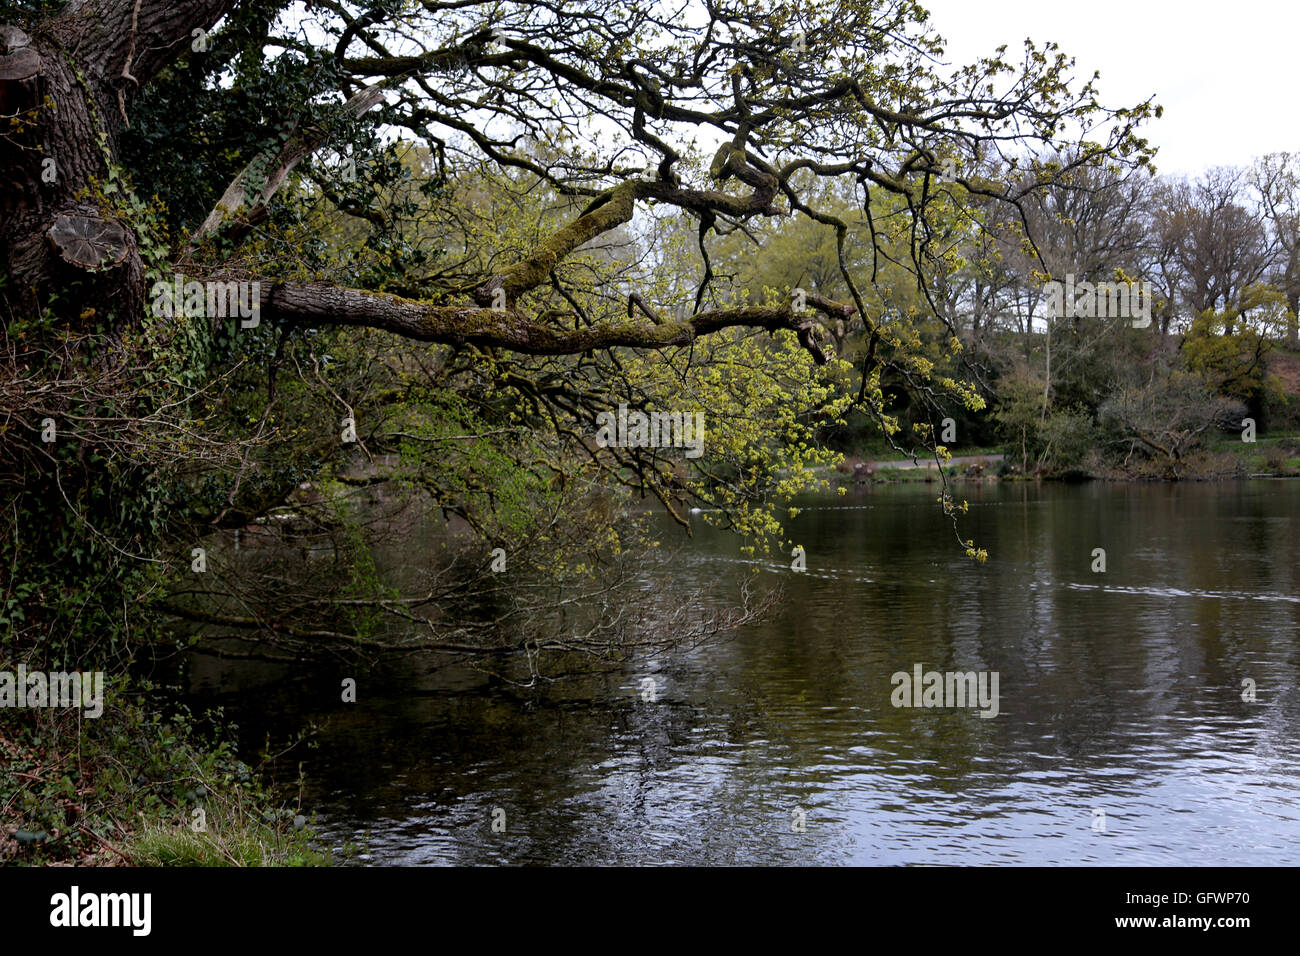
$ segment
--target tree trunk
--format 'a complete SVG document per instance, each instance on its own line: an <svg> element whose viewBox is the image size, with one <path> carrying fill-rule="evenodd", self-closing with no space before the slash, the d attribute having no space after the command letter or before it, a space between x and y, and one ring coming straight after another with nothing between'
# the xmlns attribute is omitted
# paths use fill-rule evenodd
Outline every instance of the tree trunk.
<svg viewBox="0 0 1300 956"><path fill-rule="evenodd" d="M0 138L0 231L6 238L3 266L9 279L0 295L14 314L33 315L41 309L49 291L58 290L60 316L69 320L90 308L113 313L118 326L137 317L144 300L144 275L133 228L102 189L118 156L118 142L135 90L188 46L192 30L210 28L235 0L73 0L60 17L44 23L29 36L13 25L0 25L0 104L8 114L21 114L23 132ZM99 262L85 259L96 243L77 242L97 236L106 241Z"/></svg>

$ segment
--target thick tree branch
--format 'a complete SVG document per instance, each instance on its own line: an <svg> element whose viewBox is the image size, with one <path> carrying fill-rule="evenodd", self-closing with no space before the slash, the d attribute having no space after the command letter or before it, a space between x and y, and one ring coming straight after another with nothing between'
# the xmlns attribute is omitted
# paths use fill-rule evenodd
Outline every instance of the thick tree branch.
<svg viewBox="0 0 1300 956"><path fill-rule="evenodd" d="M629 181L596 198L578 218L553 234L529 257L511 266L474 291L475 300L482 306L495 305L496 291L499 287L505 291L505 305L512 308L521 294L540 285L548 279L556 265L569 253L591 239L631 220L638 188L645 184Z"/></svg>
<svg viewBox="0 0 1300 956"><path fill-rule="evenodd" d="M308 326L355 326L381 329L415 340L462 346L497 347L532 355L568 355L612 347L656 349L688 345L698 337L734 327L793 331L818 364L827 361L812 331L817 322L810 312L797 313L790 307L751 306L702 312L689 317L652 326L632 323L602 324L570 331L534 319L515 309L497 309L469 306L437 306L383 294L319 283L285 283L262 292L262 315L281 321L289 321ZM853 314L853 307L810 295L807 300L816 309L835 318Z"/></svg>
<svg viewBox="0 0 1300 956"><path fill-rule="evenodd" d="M329 136L329 130L319 125L291 130L279 147L270 147L258 154L232 181L217 204L190 239L189 250L197 248L204 238L213 234L229 220L225 228L225 236L237 242L266 216L270 201L295 166L305 157L320 147ZM377 83L353 95L341 108L345 117L358 117L382 101L382 89Z"/></svg>
<svg viewBox="0 0 1300 956"><path fill-rule="evenodd" d="M61 15L61 22L75 33L77 50L84 67L93 74L133 84L128 96L146 83L162 68L190 50L194 30L210 31L218 20L236 7L238 0L72 0Z"/></svg>

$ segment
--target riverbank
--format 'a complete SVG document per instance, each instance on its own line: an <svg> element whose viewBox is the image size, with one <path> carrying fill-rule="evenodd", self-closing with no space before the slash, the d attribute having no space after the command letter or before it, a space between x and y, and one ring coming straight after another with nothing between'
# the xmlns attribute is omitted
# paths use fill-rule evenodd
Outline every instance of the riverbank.
<svg viewBox="0 0 1300 956"><path fill-rule="evenodd" d="M1171 480L1230 480L1246 478L1300 478L1300 434L1261 436L1252 442L1226 438L1195 450L1174 462L1147 461L1130 467L1113 467L1096 459L1085 466L1051 469L1017 463L1012 455L989 449L953 457L942 465L947 481L1086 480L1130 481ZM938 463L932 458L874 458L869 455L849 455L835 473L835 485L850 486L870 483L935 482L940 480Z"/></svg>
<svg viewBox="0 0 1300 956"><path fill-rule="evenodd" d="M109 679L103 716L91 719L75 708L0 708L0 865L198 865L202 866L325 865L330 856L312 848L310 822L275 793L277 787L236 756L233 744L223 737L220 716L198 721L183 708L163 706L149 688Z"/></svg>

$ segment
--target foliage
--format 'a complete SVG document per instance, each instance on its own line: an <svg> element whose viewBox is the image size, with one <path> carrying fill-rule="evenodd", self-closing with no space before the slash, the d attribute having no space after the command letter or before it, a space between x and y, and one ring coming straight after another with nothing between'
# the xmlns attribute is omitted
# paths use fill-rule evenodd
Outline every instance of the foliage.
<svg viewBox="0 0 1300 956"><path fill-rule="evenodd" d="M1182 351L1188 368L1199 375L1216 391L1246 402L1257 402L1267 394L1278 397L1281 385L1267 375L1266 358L1273 345L1266 332L1271 331L1267 310L1276 315L1282 304L1276 291L1257 287L1243 304L1246 309L1259 308L1266 310L1266 316L1262 323L1232 325L1227 315L1212 311L1206 312L1194 320L1183 342Z"/></svg>
<svg viewBox="0 0 1300 956"><path fill-rule="evenodd" d="M199 865L278 865L327 862L327 857L311 847L312 830L293 826L294 809L271 809L279 802L248 765L237 759L232 742L221 735L219 718L208 732L186 710L158 703L158 688L111 677L105 682L103 715L89 720L74 711L7 709L0 711L0 747L7 771L0 779L0 862L30 864L58 862L151 865L188 860ZM205 810L207 833L197 833L192 828L196 808Z"/></svg>

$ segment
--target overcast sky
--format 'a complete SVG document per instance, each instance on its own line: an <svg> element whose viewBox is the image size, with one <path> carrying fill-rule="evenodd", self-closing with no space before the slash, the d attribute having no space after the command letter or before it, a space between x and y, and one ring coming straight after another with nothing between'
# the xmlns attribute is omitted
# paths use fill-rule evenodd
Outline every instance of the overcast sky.
<svg viewBox="0 0 1300 956"><path fill-rule="evenodd" d="M1085 79L1099 69L1099 99L1104 106L1132 106L1154 93L1165 114L1146 127L1146 137L1160 149L1154 164L1161 173L1195 173L1213 165L1244 165L1263 153L1300 149L1300 0L1237 0L1224 4L1181 0L921 0L937 32L947 40L947 60L962 66L1006 43L1009 62L1016 63L1025 38L1059 43L1062 52L1075 58L1077 74Z"/></svg>

